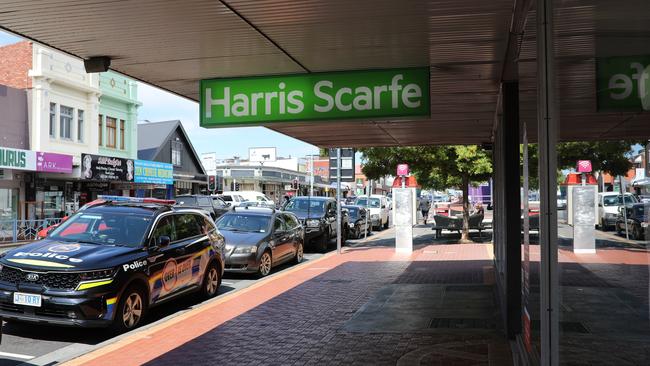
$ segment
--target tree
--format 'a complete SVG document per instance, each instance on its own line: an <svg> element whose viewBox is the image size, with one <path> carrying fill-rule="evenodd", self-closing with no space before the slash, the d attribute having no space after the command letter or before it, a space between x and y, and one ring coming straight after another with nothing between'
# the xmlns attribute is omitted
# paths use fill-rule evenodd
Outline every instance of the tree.
<svg viewBox="0 0 650 366"><path fill-rule="evenodd" d="M575 168L578 160L591 160L593 171L601 171L609 174L615 177L621 175L626 175L633 165L631 161L632 146L638 143L637 141L623 140L615 141L565 142L557 144L557 155L558 181L560 180L561 174L561 170ZM529 144L529 185L531 189L537 189L539 186L538 175L538 148L537 144Z"/></svg>
<svg viewBox="0 0 650 366"><path fill-rule="evenodd" d="M383 176L393 174L398 163L408 163L412 172L422 187L432 189L444 189L452 187L461 187L463 194L463 227L461 239L462 243L469 240L469 216L470 206L468 194L469 185L486 181L492 173L492 163L491 156L483 149L475 145L455 145L451 146L424 146L408 147L374 148L361 149L364 162L363 172L370 179L377 179Z"/></svg>

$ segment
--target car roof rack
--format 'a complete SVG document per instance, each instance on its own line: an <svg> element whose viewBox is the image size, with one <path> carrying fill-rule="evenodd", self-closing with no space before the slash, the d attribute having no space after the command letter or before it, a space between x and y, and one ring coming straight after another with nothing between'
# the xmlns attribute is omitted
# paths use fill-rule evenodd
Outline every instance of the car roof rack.
<svg viewBox="0 0 650 366"><path fill-rule="evenodd" d="M173 205L177 202L174 200L169 200L152 198L130 197L125 196L105 195L98 195L98 199L103 200L108 203L135 203L148 204L169 205Z"/></svg>

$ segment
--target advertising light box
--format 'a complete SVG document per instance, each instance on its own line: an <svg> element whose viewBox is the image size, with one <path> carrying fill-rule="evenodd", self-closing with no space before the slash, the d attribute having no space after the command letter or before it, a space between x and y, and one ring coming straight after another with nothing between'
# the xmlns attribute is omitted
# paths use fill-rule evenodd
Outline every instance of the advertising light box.
<svg viewBox="0 0 650 366"><path fill-rule="evenodd" d="M200 123L202 127L222 127L232 125L252 125L272 122L317 120L428 117L430 113L429 67L416 68L381 70L347 71L323 73L295 74L291 75L202 80L200 84Z"/></svg>

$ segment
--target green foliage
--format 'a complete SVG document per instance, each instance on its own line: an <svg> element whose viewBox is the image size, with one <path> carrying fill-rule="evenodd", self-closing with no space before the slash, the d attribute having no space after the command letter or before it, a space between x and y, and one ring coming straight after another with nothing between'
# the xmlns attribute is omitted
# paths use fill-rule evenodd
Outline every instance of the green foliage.
<svg viewBox="0 0 650 366"><path fill-rule="evenodd" d="M359 150L363 155L363 172L370 179L377 179L383 176L395 174L396 166L401 163L408 163L419 184L428 189L443 189L461 186L463 175L467 176L470 182L475 184L486 181L490 177L492 170L491 156L487 152L475 145L454 145L452 146L426 146L404 147L372 148L364 148Z"/></svg>
<svg viewBox="0 0 650 366"><path fill-rule="evenodd" d="M564 142L557 145L558 173L558 184L563 181L561 170L575 168L578 160L591 160L594 171L603 171L613 176L624 175L632 168L632 162L630 161L632 153L632 146L638 142L635 141L623 140L621 141ZM537 144L528 144L529 166L529 181L530 189L538 189L539 185L538 174L538 148ZM523 149L521 156L523 167Z"/></svg>

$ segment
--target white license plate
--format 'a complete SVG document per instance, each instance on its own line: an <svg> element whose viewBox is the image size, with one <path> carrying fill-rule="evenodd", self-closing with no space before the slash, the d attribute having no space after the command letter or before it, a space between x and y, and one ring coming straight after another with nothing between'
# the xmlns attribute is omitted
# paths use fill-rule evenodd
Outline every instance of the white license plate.
<svg viewBox="0 0 650 366"><path fill-rule="evenodd" d="M31 306L36 307L41 307L42 299L41 295L16 292L13 295L14 304L21 305Z"/></svg>

